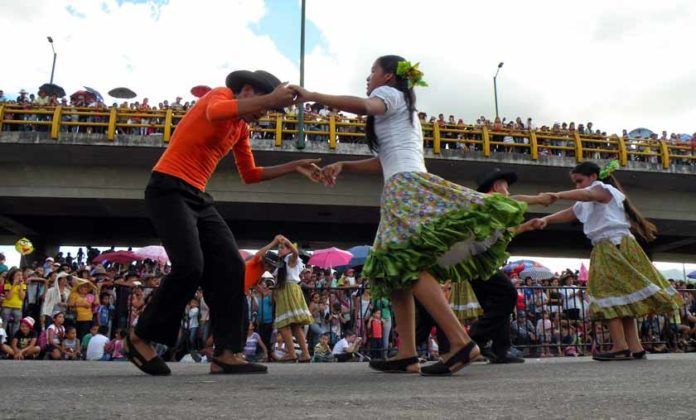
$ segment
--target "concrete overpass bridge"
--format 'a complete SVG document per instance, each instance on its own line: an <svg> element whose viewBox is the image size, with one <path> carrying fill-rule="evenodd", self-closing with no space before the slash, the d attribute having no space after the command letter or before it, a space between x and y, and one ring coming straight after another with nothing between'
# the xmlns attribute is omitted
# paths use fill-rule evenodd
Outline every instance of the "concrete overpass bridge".
<svg viewBox="0 0 696 420"><path fill-rule="evenodd" d="M158 136L118 136L112 141L99 134L61 133L59 141L42 132L2 132L0 139L0 243L12 243L21 235L30 237L38 247L50 252L60 245L144 245L158 242L145 213L143 194L150 170L166 145ZM231 158L225 158L207 188L217 201L217 207L230 225L242 247L254 247L266 242L280 232L314 250L330 244L344 247L371 242L378 222L381 177L344 175L334 189L312 184L297 175L255 185L242 185ZM696 253L696 171L694 166L673 166L666 170L659 163L629 162L618 177L642 212L656 222L661 236L649 248L655 258L668 261L691 261ZM460 150L442 150L437 155L427 150L426 158L429 171L472 188L477 174L495 166L511 168L518 172L521 181L512 188L516 194L570 189L568 170L576 163L574 158L542 156L533 161L528 155L492 152L488 158L479 152L464 152ZM566 257L587 257L590 248L578 225L554 227L548 231L530 233L515 239L510 250L517 254ZM258 165L271 165L297 158L321 157L326 164L341 159L362 158L369 154L366 146L358 144L338 144L334 150L325 143L308 143L305 149L297 150L292 142L285 142L279 147L269 140L252 140ZM553 206L548 208L532 207L530 216L541 215L562 208Z"/></svg>

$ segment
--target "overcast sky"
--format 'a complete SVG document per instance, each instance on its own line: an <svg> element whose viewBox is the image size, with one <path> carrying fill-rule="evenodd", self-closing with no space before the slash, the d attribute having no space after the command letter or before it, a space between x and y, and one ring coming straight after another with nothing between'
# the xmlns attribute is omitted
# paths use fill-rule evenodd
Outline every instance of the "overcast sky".
<svg viewBox="0 0 696 420"><path fill-rule="evenodd" d="M500 113L511 118L532 116L538 124L559 121L594 122L595 127L612 132L644 126L656 131L695 132L696 122L696 56L693 52L696 38L696 2L671 0L593 1L427 1L307 0L308 25L306 87L338 93L364 94L365 78L372 62L378 55L394 53L419 62L431 87L418 90L419 107L426 112L452 114L472 123L478 115L494 116L492 77L499 61L506 62L498 78ZM92 0L0 0L0 27L13 38L3 43L4 65L0 66L0 88L13 95L21 88L33 91L50 77L52 53L45 36L53 36L58 54L55 81L71 92L86 84L104 93L116 86L127 86L156 103L183 94L196 84L221 85L228 71L245 68L270 70L284 80L299 81L299 0L170 0L166 1Z"/></svg>

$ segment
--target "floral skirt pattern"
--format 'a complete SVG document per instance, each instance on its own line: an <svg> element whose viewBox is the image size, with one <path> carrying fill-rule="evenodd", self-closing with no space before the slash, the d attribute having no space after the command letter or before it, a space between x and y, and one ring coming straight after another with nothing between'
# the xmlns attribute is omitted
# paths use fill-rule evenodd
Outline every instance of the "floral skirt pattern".
<svg viewBox="0 0 696 420"><path fill-rule="evenodd" d="M464 323L477 318L483 315L483 309L480 304L471 285L467 280L466 282L453 283L450 296L450 306L460 322Z"/></svg>
<svg viewBox="0 0 696 420"><path fill-rule="evenodd" d="M640 317L650 314L660 314L671 315L678 312L679 307L683 304L682 298L653 265L633 236L624 236L618 246L607 240L595 244L592 251L589 273L588 292L590 299L590 313L593 320L604 320L623 317Z"/></svg>
<svg viewBox="0 0 696 420"><path fill-rule="evenodd" d="M370 279L374 298L388 297L392 290L409 288L424 270L442 282L449 279L454 283L477 278L488 279L507 258L506 248L512 237L511 228L518 226L523 220L526 205L498 194L489 195L480 193L428 173L412 172L403 172L390 177L385 184L382 196L380 224L373 248L368 257L362 273Z"/></svg>
<svg viewBox="0 0 696 420"><path fill-rule="evenodd" d="M274 292L275 308L276 316L274 322L274 328L279 329L293 324L306 325L312 324L314 320L309 310L301 289L299 285L295 283L286 283Z"/></svg>

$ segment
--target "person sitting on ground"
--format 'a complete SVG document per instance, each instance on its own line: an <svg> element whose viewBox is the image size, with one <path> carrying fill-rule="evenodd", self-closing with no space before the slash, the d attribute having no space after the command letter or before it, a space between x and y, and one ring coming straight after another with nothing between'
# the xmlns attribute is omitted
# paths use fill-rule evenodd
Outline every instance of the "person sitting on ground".
<svg viewBox="0 0 696 420"><path fill-rule="evenodd" d="M62 360L64 352L62 344L65 337L66 331L64 325L65 318L63 312L57 312L52 315L53 324L48 327L46 331L46 338L47 345L46 352L49 358L53 360Z"/></svg>
<svg viewBox="0 0 696 420"><path fill-rule="evenodd" d="M110 361L126 361L126 357L123 353L123 343L128 333L125 329L120 329L117 334L115 338L108 343L105 347L105 352L110 354Z"/></svg>
<svg viewBox="0 0 696 420"><path fill-rule="evenodd" d="M41 350L37 343L37 339L38 335L34 329L35 321L32 317L26 317L21 320L19 329L12 339L10 347L10 352L7 352L8 355L16 360L20 360L33 359L37 357Z"/></svg>
<svg viewBox="0 0 696 420"><path fill-rule="evenodd" d="M1 317L0 319L0 356L9 355L11 351L11 348L6 344L7 342L7 335L6 331L3 326L3 321ZM2 280L0 277L0 281Z"/></svg>
<svg viewBox="0 0 696 420"><path fill-rule="evenodd" d="M77 360L81 358L81 352L80 341L77 337L77 331L75 327L69 327L66 331L66 335L63 341L63 345L64 357L67 360Z"/></svg>
<svg viewBox="0 0 696 420"><path fill-rule="evenodd" d="M86 360L91 361L106 361L110 360L109 354L105 352L105 346L109 343L109 339L107 338L106 334L108 334L108 326L102 325L98 327L97 334L90 339L86 354Z"/></svg>
<svg viewBox="0 0 696 420"><path fill-rule="evenodd" d="M81 341L81 347L83 351L83 355L88 348L89 342L90 341L92 337L96 336L98 332L99 325L95 324L93 324L90 329L88 334L85 335Z"/></svg>
<svg viewBox="0 0 696 420"><path fill-rule="evenodd" d="M313 363L318 363L333 362L334 358L332 352L332 350L329 345L329 334L325 333L321 335L320 340L316 345L314 349L314 354L312 360Z"/></svg>
<svg viewBox="0 0 696 420"><path fill-rule="evenodd" d="M346 331L344 338L338 341L334 347L332 353L335 358L337 362L346 362L354 359L362 339L356 335L356 334L349 330L350 331Z"/></svg>
<svg viewBox="0 0 696 420"><path fill-rule="evenodd" d="M255 323L249 323L248 328L245 346L244 345L243 353L246 360L252 362L264 362L268 360L268 350L263 342L260 335L255 331L256 327Z"/></svg>
<svg viewBox="0 0 696 420"><path fill-rule="evenodd" d="M282 334L278 333L276 335L276 340L273 346L271 356L274 361L282 360L286 357L288 353L285 348L285 342L283 338Z"/></svg>

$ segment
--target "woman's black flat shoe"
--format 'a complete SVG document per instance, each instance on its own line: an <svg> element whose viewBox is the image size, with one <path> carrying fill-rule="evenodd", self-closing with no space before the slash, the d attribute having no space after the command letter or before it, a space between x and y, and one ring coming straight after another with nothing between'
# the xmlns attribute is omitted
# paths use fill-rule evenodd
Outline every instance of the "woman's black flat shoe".
<svg viewBox="0 0 696 420"><path fill-rule="evenodd" d="M632 360L633 358L630 350L626 349L621 351L613 352L602 353L593 355L593 359L599 361L615 361L628 360Z"/></svg>
<svg viewBox="0 0 696 420"><path fill-rule="evenodd" d="M408 366L419 363L419 358L414 356L407 358L395 360L374 360L369 362L369 367L375 370L385 373L409 373L407 369Z"/></svg>
<svg viewBox="0 0 696 420"><path fill-rule="evenodd" d="M454 373L451 369L456 363L462 363L462 366L458 370L470 364L471 360L471 352L477 348L476 343L472 340L465 346L452 356L446 362L440 361L434 364L427 366L421 367L421 375L426 376L449 376Z"/></svg>
<svg viewBox="0 0 696 420"><path fill-rule="evenodd" d="M264 365L254 363L234 364L228 364L220 361L213 357L212 362L223 370L216 372L211 371L211 374L248 374L263 373L267 373L268 368Z"/></svg>
<svg viewBox="0 0 696 420"><path fill-rule="evenodd" d="M156 356L152 359L148 361L136 350L131 341L129 333L125 339L125 345L123 349L123 352L127 359L143 372L155 376L166 376L171 374L171 370L160 356Z"/></svg>
<svg viewBox="0 0 696 420"><path fill-rule="evenodd" d="M632 353L632 355L633 359L638 360L645 360L646 358L646 351L644 350L640 352Z"/></svg>

